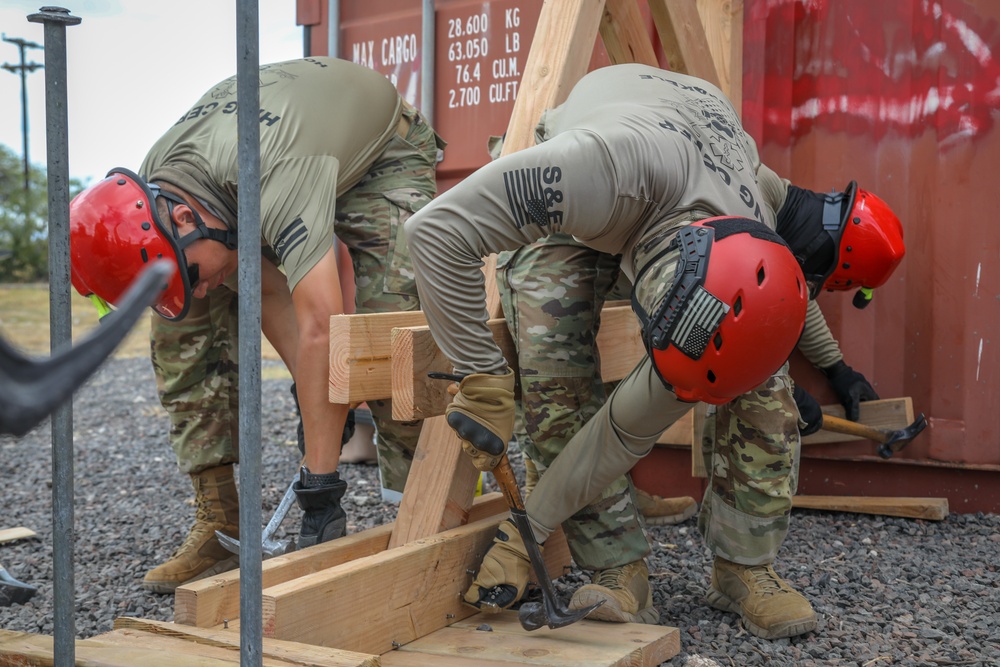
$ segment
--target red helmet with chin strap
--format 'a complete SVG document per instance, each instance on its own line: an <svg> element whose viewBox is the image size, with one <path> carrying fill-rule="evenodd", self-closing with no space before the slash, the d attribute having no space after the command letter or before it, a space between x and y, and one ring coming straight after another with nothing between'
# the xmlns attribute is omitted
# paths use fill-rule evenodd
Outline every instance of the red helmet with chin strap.
<svg viewBox="0 0 1000 667"><path fill-rule="evenodd" d="M898 218L884 201L872 193L857 187L856 182L851 182L847 189L848 196L854 198L841 224L836 261L824 283L824 288L830 290L845 290L859 287L873 289L882 286L889 278L901 261L905 253L902 226Z"/></svg>
<svg viewBox="0 0 1000 667"><path fill-rule="evenodd" d="M106 178L77 195L70 204L71 278L75 289L84 296L95 295L109 303L116 304L132 282L148 264L162 258L169 259L179 267L152 308L160 315L169 320L180 320L186 315L193 297L192 290L198 278L196 266L189 267L183 249L199 238L207 238L221 242L231 249L236 247L235 233L208 228L196 210L192 208L196 230L180 237L172 220L162 221L155 205L157 196L166 198L171 211L175 204L187 204L183 199L152 184L127 169L117 168L110 171Z"/></svg>
<svg viewBox="0 0 1000 667"><path fill-rule="evenodd" d="M884 201L872 193L858 187L852 180L844 192L825 196L822 225L825 232L833 242L834 257L825 275L808 277L814 281L814 298L821 289L840 291L858 288L859 292L855 295L854 305L859 308L866 308L872 297L872 291L886 282L904 257L905 251L902 226L897 216ZM819 243L823 236L818 236L815 243Z"/></svg>
<svg viewBox="0 0 1000 667"><path fill-rule="evenodd" d="M808 299L806 281L797 261L780 236L759 222L750 219L722 217L695 222L682 229L669 247L681 250L673 286L648 319L633 293L633 305L643 322L643 338L656 370L663 382L683 401L723 404L762 384L789 358L803 330ZM637 286L644 271L650 264L635 278Z"/></svg>

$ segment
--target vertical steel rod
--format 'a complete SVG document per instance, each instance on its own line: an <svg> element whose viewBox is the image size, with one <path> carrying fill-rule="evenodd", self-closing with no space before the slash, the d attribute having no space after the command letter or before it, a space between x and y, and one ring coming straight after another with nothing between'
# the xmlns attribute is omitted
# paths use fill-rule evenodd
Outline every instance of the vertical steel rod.
<svg viewBox="0 0 1000 667"><path fill-rule="evenodd" d="M435 0L423 0L422 13L421 62L420 70L421 80L421 93L420 110L425 119L433 126L434 122L434 94L435 78L434 74L435 62Z"/></svg>
<svg viewBox="0 0 1000 667"><path fill-rule="evenodd" d="M328 0L328 46L327 55L330 57L339 57L339 51L340 37L339 33L340 23L340 4L339 0Z"/></svg>
<svg viewBox="0 0 1000 667"><path fill-rule="evenodd" d="M44 36L49 234L50 342L52 352L71 345L69 226L68 128L66 66L66 26L79 24L82 19L70 15L69 10L58 7L42 7L40 12L28 16L29 22L44 23ZM58 667L75 665L75 605L73 559L74 541L72 403L67 402L52 414L52 444L54 623L54 664Z"/></svg>
<svg viewBox="0 0 1000 667"><path fill-rule="evenodd" d="M260 182L259 9L257 0L237 0L237 17L238 191L238 270L240 294L238 320L239 348L240 536L240 599L241 667L259 667L262 663L262 555L261 464L261 364Z"/></svg>

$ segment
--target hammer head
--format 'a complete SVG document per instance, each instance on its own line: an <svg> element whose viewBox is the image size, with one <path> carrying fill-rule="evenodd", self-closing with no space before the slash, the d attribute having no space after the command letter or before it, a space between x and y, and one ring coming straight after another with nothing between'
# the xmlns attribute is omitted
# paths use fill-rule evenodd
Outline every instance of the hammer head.
<svg viewBox="0 0 1000 667"><path fill-rule="evenodd" d="M265 560L270 558L288 553L295 550L295 546L291 539L283 540L276 540L265 538L262 542L262 555ZM216 531L216 537L225 549L239 556L240 552L240 541L219 531Z"/></svg>
<svg viewBox="0 0 1000 667"><path fill-rule="evenodd" d="M32 598L38 590L35 587L17 580L8 573L6 569L0 566L0 607L5 606L10 606L14 604L23 604Z"/></svg>
<svg viewBox="0 0 1000 667"><path fill-rule="evenodd" d="M887 434L886 440L878 446L878 454L883 458L887 459L891 457L893 453L901 450L913 439L926 428L927 424L925 416L922 412L917 419L911 424L903 429L893 431Z"/></svg>

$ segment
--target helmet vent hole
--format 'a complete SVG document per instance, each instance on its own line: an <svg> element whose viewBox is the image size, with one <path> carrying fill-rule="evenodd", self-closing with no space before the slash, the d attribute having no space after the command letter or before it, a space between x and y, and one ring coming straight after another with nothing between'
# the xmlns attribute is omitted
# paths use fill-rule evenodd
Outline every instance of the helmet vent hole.
<svg viewBox="0 0 1000 667"><path fill-rule="evenodd" d="M720 350L722 346L723 341L722 340L721 334L717 332L713 338L713 343L716 349L716 350Z"/></svg>
<svg viewBox="0 0 1000 667"><path fill-rule="evenodd" d="M738 317L742 310L742 298L743 297L739 296L734 303L733 306L734 317Z"/></svg>
<svg viewBox="0 0 1000 667"><path fill-rule="evenodd" d="M715 383L716 381L716 376L713 371L709 370L707 373L707 380L711 383Z"/></svg>
<svg viewBox="0 0 1000 667"><path fill-rule="evenodd" d="M149 260L146 248L141 248L140 252L142 260L144 263L148 263Z"/></svg>
<svg viewBox="0 0 1000 667"><path fill-rule="evenodd" d="M758 268L757 275L757 283L759 287L764 281L766 276L763 266Z"/></svg>

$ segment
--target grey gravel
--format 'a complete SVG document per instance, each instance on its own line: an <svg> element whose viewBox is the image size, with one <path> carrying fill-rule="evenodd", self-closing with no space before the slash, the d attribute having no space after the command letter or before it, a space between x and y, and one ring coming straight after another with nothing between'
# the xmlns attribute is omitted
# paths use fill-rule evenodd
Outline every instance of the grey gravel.
<svg viewBox="0 0 1000 667"><path fill-rule="evenodd" d="M649 562L661 623L681 629L681 653L663 664L678 667L721 667L751 665L831 665L933 667L949 665L1000 665L1000 514L953 514L942 522L797 510L775 569L811 600L819 617L819 629L803 637L770 641L758 639L741 629L737 616L712 609L703 601L711 564L692 519L678 526L652 527L649 536L656 546ZM158 401L148 359L112 359L74 399L75 465L75 538L76 630L81 639L109 631L119 615L173 621L173 597L147 593L140 586L147 569L168 558L186 534L193 516L190 483L177 469L167 441L168 420ZM26 604L0 608L0 628L52 635L52 535L50 431L48 421L21 439L0 435L0 465L5 513L0 528L27 526L40 537L0 545L0 562L17 578L38 587L38 594ZM264 517L270 517L300 459L294 441L295 417L286 379L263 380L262 452ZM351 533L394 520L396 505L382 500L375 467L349 464L341 468L351 487L345 501ZM587 580L575 567L556 582L564 596ZM294 506L277 537L295 536L299 510ZM516 472L524 474L518 455L511 453Z"/></svg>

